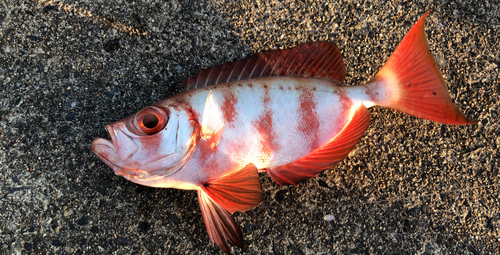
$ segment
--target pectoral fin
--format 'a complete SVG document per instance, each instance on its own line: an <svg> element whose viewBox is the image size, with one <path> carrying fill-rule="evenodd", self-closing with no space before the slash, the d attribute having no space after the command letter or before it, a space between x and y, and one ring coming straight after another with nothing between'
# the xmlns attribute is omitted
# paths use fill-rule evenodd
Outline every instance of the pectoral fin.
<svg viewBox="0 0 500 255"><path fill-rule="evenodd" d="M258 174L258 170L253 164L249 164L242 169L220 178L210 180L204 183L202 189L207 194L218 204L223 207L231 213L238 211L244 212L258 206L262 201L262 189Z"/></svg>
<svg viewBox="0 0 500 255"><path fill-rule="evenodd" d="M224 130L225 124L222 110L220 102L213 94L211 90L208 95L205 103L205 107L203 112L201 130L201 139L207 140L211 142L211 148L215 147L218 143Z"/></svg>
<svg viewBox="0 0 500 255"><path fill-rule="evenodd" d="M249 164L242 169L222 177L209 180L203 183L198 194L199 201L206 227L211 241L218 245L225 253L229 254L229 249L227 241L239 247L243 248L243 240L240 228L231 217L231 214L237 211L247 211L259 205L262 201L262 190L258 175L258 170L253 164Z"/></svg>

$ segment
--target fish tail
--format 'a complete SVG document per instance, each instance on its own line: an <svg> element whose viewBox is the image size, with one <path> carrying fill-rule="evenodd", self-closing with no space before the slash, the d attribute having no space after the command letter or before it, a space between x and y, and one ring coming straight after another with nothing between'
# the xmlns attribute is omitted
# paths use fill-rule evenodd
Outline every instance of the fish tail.
<svg viewBox="0 0 500 255"><path fill-rule="evenodd" d="M430 52L424 29L424 22L430 11L429 9L411 29L400 43L394 52L374 78L366 87L366 93L370 96L374 104L379 105L400 111L417 117L447 124L473 124L478 122L466 117L457 107L452 100L445 83L433 56Z"/></svg>

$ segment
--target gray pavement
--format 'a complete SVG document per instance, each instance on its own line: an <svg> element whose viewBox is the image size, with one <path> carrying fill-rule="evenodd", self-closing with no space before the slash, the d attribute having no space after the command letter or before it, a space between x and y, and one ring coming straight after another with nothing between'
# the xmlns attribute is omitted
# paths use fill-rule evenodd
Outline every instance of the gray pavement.
<svg viewBox="0 0 500 255"><path fill-rule="evenodd" d="M428 8L435 7L426 23L430 44L454 100L466 115L480 121L474 126L449 126L431 122L379 107L371 108L372 122L365 136L349 156L336 167L296 187L280 187L263 174L264 203L251 211L252 217L237 212L234 217L243 229L246 249L232 248L236 254L500 254L499 151L500 147L499 56L500 4L496 1L271 1L91 1L20 1L0 0L0 254L216 254L221 252L208 239L195 192L142 187L117 176L87 149L95 137L108 137L103 125L123 118L156 101L182 91L182 81L199 70L268 50L291 47L303 42L322 40L334 41L342 51L348 71L346 85L362 84L373 76L409 29Z"/></svg>

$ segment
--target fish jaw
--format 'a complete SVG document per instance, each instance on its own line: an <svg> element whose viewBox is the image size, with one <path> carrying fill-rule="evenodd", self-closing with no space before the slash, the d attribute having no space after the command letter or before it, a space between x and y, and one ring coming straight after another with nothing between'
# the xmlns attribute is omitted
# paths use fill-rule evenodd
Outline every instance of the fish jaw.
<svg viewBox="0 0 500 255"><path fill-rule="evenodd" d="M135 172L129 167L125 167L120 163L128 159L139 149L130 136L124 132L120 131L120 124L115 124L106 125L106 129L110 138L110 140L102 138L97 138L91 143L90 150L109 167L113 170L116 175L122 176L128 179L132 176L130 172ZM117 125L117 127L113 127L113 125Z"/></svg>
<svg viewBox="0 0 500 255"><path fill-rule="evenodd" d="M92 143L90 147L90 150L102 161L116 173L114 174L120 175L120 168L111 162L114 162L117 157L116 150L114 145L112 141L107 139L101 138L96 138Z"/></svg>
<svg viewBox="0 0 500 255"><path fill-rule="evenodd" d="M140 168L132 169L123 167L113 163L120 159L116 151L115 146L112 140L97 138L91 143L90 149L97 157L113 170L115 174L135 183L152 187L163 188L173 188L187 190L198 190L199 186L191 183L172 178L168 178L168 176L150 176L147 171L141 170ZM162 159L168 161L168 157Z"/></svg>

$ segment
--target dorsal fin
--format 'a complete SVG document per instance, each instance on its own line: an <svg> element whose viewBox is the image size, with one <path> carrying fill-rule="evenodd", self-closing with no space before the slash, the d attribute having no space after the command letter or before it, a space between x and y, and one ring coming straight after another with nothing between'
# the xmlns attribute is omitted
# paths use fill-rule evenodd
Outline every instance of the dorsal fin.
<svg viewBox="0 0 500 255"><path fill-rule="evenodd" d="M187 78L184 82L184 91L234 81L256 78L281 76L319 78L336 81L340 84L343 82L346 75L346 70L341 53L337 46L330 42L309 42L297 46L293 48L282 50L275 50L260 54L256 54L246 59L243 59L236 62L228 62L222 65L202 70L196 76Z"/></svg>

